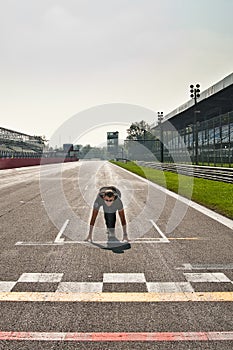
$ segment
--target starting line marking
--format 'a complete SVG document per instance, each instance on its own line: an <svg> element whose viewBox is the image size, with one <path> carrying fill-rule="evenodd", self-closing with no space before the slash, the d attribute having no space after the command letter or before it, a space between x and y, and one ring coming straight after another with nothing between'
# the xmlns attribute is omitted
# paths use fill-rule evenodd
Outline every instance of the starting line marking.
<svg viewBox="0 0 233 350"><path fill-rule="evenodd" d="M59 242L63 242L64 240L65 239L60 237L63 235L63 234L69 222L69 219L67 219L63 225L56 238L55 239L54 243L55 241L55 243Z"/></svg>
<svg viewBox="0 0 233 350"><path fill-rule="evenodd" d="M147 238L142 237L140 238L136 238L136 239L129 242L131 244L150 244L167 243L171 243L171 239L172 241L179 240L187 240L194 241L205 240L209 240L209 238L201 237L177 237L161 238L157 237L159 238L154 237L154 238L149 237ZM90 245L91 243L83 240L71 241L65 241L64 238L60 238L53 241L42 242L36 241L28 241L22 242L24 241L19 241L14 244L17 246L51 246L49 245L58 246L64 245L79 244L83 244ZM110 242L106 241L93 241L93 243L100 244L106 244ZM119 241L118 245L121 246L125 244L126 243L122 241ZM178 269L186 269L186 265L190 265L188 264L184 264L183 263L184 267ZM112 245L115 246L113 241ZM199 267L197 268L192 268L195 269L199 269ZM204 267L201 269L205 269Z"/></svg>
<svg viewBox="0 0 233 350"><path fill-rule="evenodd" d="M165 235L160 229L156 223L151 219L152 220L149 220L155 228L160 235L161 235L163 242L170 243L168 239Z"/></svg>
<svg viewBox="0 0 233 350"><path fill-rule="evenodd" d="M63 241L62 237L61 240L57 241L50 241L46 242L32 241L25 242L21 241L16 242L15 245L18 246L61 246L65 245L78 244L90 245L93 243L91 242L87 242L83 240L73 241ZM166 243L170 243L170 242L167 238L166 240L162 238L156 238L152 239L148 238L149 239L139 239L133 240L128 243L133 244L151 244ZM104 241L93 241L94 244L105 244L105 245L109 243L109 246L116 247L124 246L127 242L120 242L117 244L114 243L114 240L112 243L106 240Z"/></svg>
<svg viewBox="0 0 233 350"><path fill-rule="evenodd" d="M27 242L19 241L14 244L17 246L43 246L72 244L90 244L90 242L85 242L84 240L70 241L65 241L65 238L61 238L66 228L69 223L69 219L67 219L63 225L57 236L54 241L40 242L35 242L31 241ZM169 239L168 239L155 222L151 219L152 220L149 220L158 233L159 233L161 237L147 238L136 238L136 239L129 242L130 243L137 244L166 243L170 243ZM110 246L114 247L119 246L123 246L126 242L122 241L118 241L117 244L113 241L93 241L93 243L100 244L107 244ZM190 239L188 238L176 238L179 239ZM190 238L195 240L197 238Z"/></svg>
<svg viewBox="0 0 233 350"><path fill-rule="evenodd" d="M222 302L226 301L233 302L233 292L167 292L163 293L151 292L111 292L113 293L105 292L82 292L84 293L72 292L68 293L64 292L0 292L0 302L8 301L25 302L96 302L141 302L139 303L155 302Z"/></svg>
<svg viewBox="0 0 233 350"><path fill-rule="evenodd" d="M229 331L225 332L150 332L132 332L128 333L126 332L122 333L100 332L91 333L63 332L0 332L0 340L16 340L20 341L25 340L32 341L61 341L104 342L110 341L114 342L119 341L119 342L132 341L148 341L158 342L181 341L228 341L233 340L233 331Z"/></svg>
<svg viewBox="0 0 233 350"><path fill-rule="evenodd" d="M81 244L89 243L81 240L73 241L65 241L65 238L61 238L65 231L67 226L71 220L67 219L56 237L54 241L42 242L24 242L20 241L15 243L16 246L20 245L23 246L37 246L54 245L75 244ZM160 234L161 238L160 237L148 238L137 238L134 240L129 242L132 243L140 243L138 244L145 243L149 244L154 243L170 243L169 239L168 239L155 222L151 219L152 220L149 220L158 233ZM121 241L117 242L117 244L113 241L93 241L93 243L100 244L106 244L106 243L113 246L113 247L117 246L121 246L125 244L125 242L121 242Z"/></svg>

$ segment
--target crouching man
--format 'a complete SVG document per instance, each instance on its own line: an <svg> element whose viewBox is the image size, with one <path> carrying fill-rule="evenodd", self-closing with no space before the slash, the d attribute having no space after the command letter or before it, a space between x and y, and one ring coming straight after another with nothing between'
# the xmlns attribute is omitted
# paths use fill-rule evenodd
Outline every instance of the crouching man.
<svg viewBox="0 0 233 350"><path fill-rule="evenodd" d="M123 241L129 241L126 228L126 220L123 205L121 198L121 192L114 186L107 186L101 188L94 202L92 214L90 222L90 226L88 235L85 241L92 241L92 236L95 223L100 207L103 206L104 216L108 234L110 238L115 236L116 212L118 211L123 231Z"/></svg>

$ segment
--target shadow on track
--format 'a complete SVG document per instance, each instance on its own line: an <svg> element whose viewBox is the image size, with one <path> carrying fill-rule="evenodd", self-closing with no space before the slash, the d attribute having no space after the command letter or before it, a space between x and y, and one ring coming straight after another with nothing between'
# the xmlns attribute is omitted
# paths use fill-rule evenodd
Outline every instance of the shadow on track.
<svg viewBox="0 0 233 350"><path fill-rule="evenodd" d="M113 237L108 237L108 239L106 243L106 247L105 245L93 242L90 243L101 249L107 250L111 250L113 253L120 254L124 253L125 250L131 249L131 244L128 242L123 242L119 241L115 236Z"/></svg>

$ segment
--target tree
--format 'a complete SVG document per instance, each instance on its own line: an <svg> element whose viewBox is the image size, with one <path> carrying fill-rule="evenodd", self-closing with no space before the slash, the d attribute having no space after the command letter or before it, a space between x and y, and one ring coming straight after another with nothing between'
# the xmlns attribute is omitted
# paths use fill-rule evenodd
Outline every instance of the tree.
<svg viewBox="0 0 233 350"><path fill-rule="evenodd" d="M129 129L127 129L127 131L128 135L126 139L129 140L137 140L137 141L141 140L145 140L145 136L150 132L150 126L143 120L141 121L132 123Z"/></svg>
<svg viewBox="0 0 233 350"><path fill-rule="evenodd" d="M90 152L91 148L90 144L87 145L82 147L81 146L80 152L79 154L80 158L85 158L86 155Z"/></svg>
<svg viewBox="0 0 233 350"><path fill-rule="evenodd" d="M143 120L141 121L132 123L129 129L127 129L128 136L126 138L125 146L127 149L130 158L137 159L143 159L145 160L152 157L151 156L155 153L155 145L156 137L153 135L150 127L149 124ZM144 149L141 145L142 145L148 149L148 151Z"/></svg>

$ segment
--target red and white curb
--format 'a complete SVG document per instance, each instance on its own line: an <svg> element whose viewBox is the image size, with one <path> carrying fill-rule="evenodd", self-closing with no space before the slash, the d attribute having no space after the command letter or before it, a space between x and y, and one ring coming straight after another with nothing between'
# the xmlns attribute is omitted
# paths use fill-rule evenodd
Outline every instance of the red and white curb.
<svg viewBox="0 0 233 350"><path fill-rule="evenodd" d="M133 342L141 342L146 341L153 342L186 341L233 341L233 331L228 331L226 332L156 332L152 333L148 332L136 333L106 333L102 332L98 333L81 333L47 332L0 332L0 341L4 340L5 341L9 340L10 341L16 340L17 341L64 341L87 342L110 342L108 341L117 342L117 341L124 342L128 341Z"/></svg>

